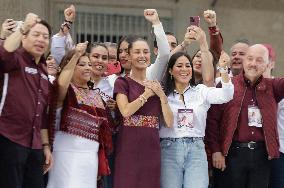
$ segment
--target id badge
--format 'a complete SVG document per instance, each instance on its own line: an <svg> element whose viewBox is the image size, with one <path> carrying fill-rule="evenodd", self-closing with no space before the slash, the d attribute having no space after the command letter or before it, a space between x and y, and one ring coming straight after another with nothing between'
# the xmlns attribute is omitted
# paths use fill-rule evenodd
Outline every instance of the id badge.
<svg viewBox="0 0 284 188"><path fill-rule="evenodd" d="M178 125L178 131L184 131L194 128L193 121L193 109L178 109L178 117L177 115L178 119L177 118Z"/></svg>
<svg viewBox="0 0 284 188"><path fill-rule="evenodd" d="M262 116L258 107L257 106L249 105L248 108L248 125L251 127L262 127Z"/></svg>

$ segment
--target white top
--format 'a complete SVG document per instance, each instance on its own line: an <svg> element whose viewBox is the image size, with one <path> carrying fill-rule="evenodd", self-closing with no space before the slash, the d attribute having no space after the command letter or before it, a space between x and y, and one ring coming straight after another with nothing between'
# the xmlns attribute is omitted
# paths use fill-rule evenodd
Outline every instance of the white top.
<svg viewBox="0 0 284 188"><path fill-rule="evenodd" d="M166 128L163 124L160 128L160 137L163 138L172 137L170 138L193 137L204 137L205 135L206 120L207 116L207 112L210 107L210 104L220 104L228 102L233 98L234 91L234 87L231 81L228 83L222 83L222 88L208 87L202 84L197 85L196 87L191 87L189 86L183 91L185 104L180 99L180 95L175 91L168 96L168 102L170 106L174 116L174 123L172 128ZM187 129L187 131L182 131L178 126L177 117L178 119L178 109L193 109L193 128Z"/></svg>
<svg viewBox="0 0 284 188"><path fill-rule="evenodd" d="M278 132L279 136L280 148L280 152L283 153L284 153L284 99L283 99L279 102L278 107L278 116L277 120Z"/></svg>
<svg viewBox="0 0 284 188"><path fill-rule="evenodd" d="M51 42L51 54L54 58L57 64L60 64L63 57L66 53L68 51L74 48L75 47L72 39L70 34L68 33L67 35L61 36L57 34L52 37Z"/></svg>
<svg viewBox="0 0 284 188"><path fill-rule="evenodd" d="M155 36L156 38L158 49L158 54L154 64L152 64L147 68L146 73L146 78L150 80L156 80L161 81L163 75L166 70L168 62L170 55L170 49L165 32L164 31L162 24L156 24L158 25L153 25L154 31Z"/></svg>
<svg viewBox="0 0 284 188"><path fill-rule="evenodd" d="M102 92L108 96L108 97L113 98L113 94L114 84L115 80L119 77L117 75L113 74L114 75L110 75L106 77L103 77L96 86L96 88L99 88L101 92ZM101 95L104 101L106 102L108 99L105 97Z"/></svg>

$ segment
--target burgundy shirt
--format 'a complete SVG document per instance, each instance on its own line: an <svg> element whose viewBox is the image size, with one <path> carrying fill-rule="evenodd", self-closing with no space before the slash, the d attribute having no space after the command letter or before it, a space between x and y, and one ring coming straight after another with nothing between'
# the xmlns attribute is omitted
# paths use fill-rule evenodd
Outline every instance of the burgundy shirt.
<svg viewBox="0 0 284 188"><path fill-rule="evenodd" d="M248 123L248 107L252 105L257 107L258 105L256 97L256 92L255 94L257 84L261 81L260 80L256 82L256 84L252 86L251 86L249 81L245 78L246 88L247 88L245 94L242 105L238 121L238 126L235 132L233 140L236 141L242 142L246 142L255 141L255 142L260 141L264 141L265 139L264 138L263 129L259 127L249 126Z"/></svg>
<svg viewBox="0 0 284 188"><path fill-rule="evenodd" d="M4 74L4 79L1 99L0 104L0 134L11 141L28 148L37 149L41 149L42 145L41 141L40 130L47 127L47 112L49 87L50 87L47 75L45 59L42 57L37 65L34 58L26 51L22 48L17 49L15 52L8 52L0 45L0 69Z"/></svg>

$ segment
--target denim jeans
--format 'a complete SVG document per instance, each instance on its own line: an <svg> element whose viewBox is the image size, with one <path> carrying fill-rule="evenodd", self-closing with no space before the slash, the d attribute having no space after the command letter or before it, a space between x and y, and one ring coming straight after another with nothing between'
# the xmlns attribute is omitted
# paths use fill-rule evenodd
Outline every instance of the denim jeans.
<svg viewBox="0 0 284 188"><path fill-rule="evenodd" d="M208 178L208 164L204 144L202 138L162 138L161 141L161 188L208 188L209 181Z"/></svg>
<svg viewBox="0 0 284 188"><path fill-rule="evenodd" d="M283 188L284 186L284 153L280 153L280 158L272 160L272 165L270 177L270 183L269 188Z"/></svg>

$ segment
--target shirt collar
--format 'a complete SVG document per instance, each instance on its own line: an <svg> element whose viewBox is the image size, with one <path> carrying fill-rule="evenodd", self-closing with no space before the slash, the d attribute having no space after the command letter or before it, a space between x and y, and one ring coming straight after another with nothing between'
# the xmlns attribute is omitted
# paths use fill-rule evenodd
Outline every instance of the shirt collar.
<svg viewBox="0 0 284 188"><path fill-rule="evenodd" d="M249 86L254 87L256 87L262 80L263 76L261 75L256 81L253 85L251 85L251 81L245 77L244 73L243 75L244 81L246 85L246 86L251 87Z"/></svg>
<svg viewBox="0 0 284 188"><path fill-rule="evenodd" d="M23 54L24 57L31 60L35 62L35 58L27 51L22 46L19 50L20 53ZM41 64L45 64L46 66L46 61L44 55L42 55L38 64L38 65Z"/></svg>
<svg viewBox="0 0 284 188"><path fill-rule="evenodd" d="M190 84L184 89L183 93L180 93L183 94L188 90L192 88L190 85ZM173 93L176 94L181 94L175 89L174 89Z"/></svg>

